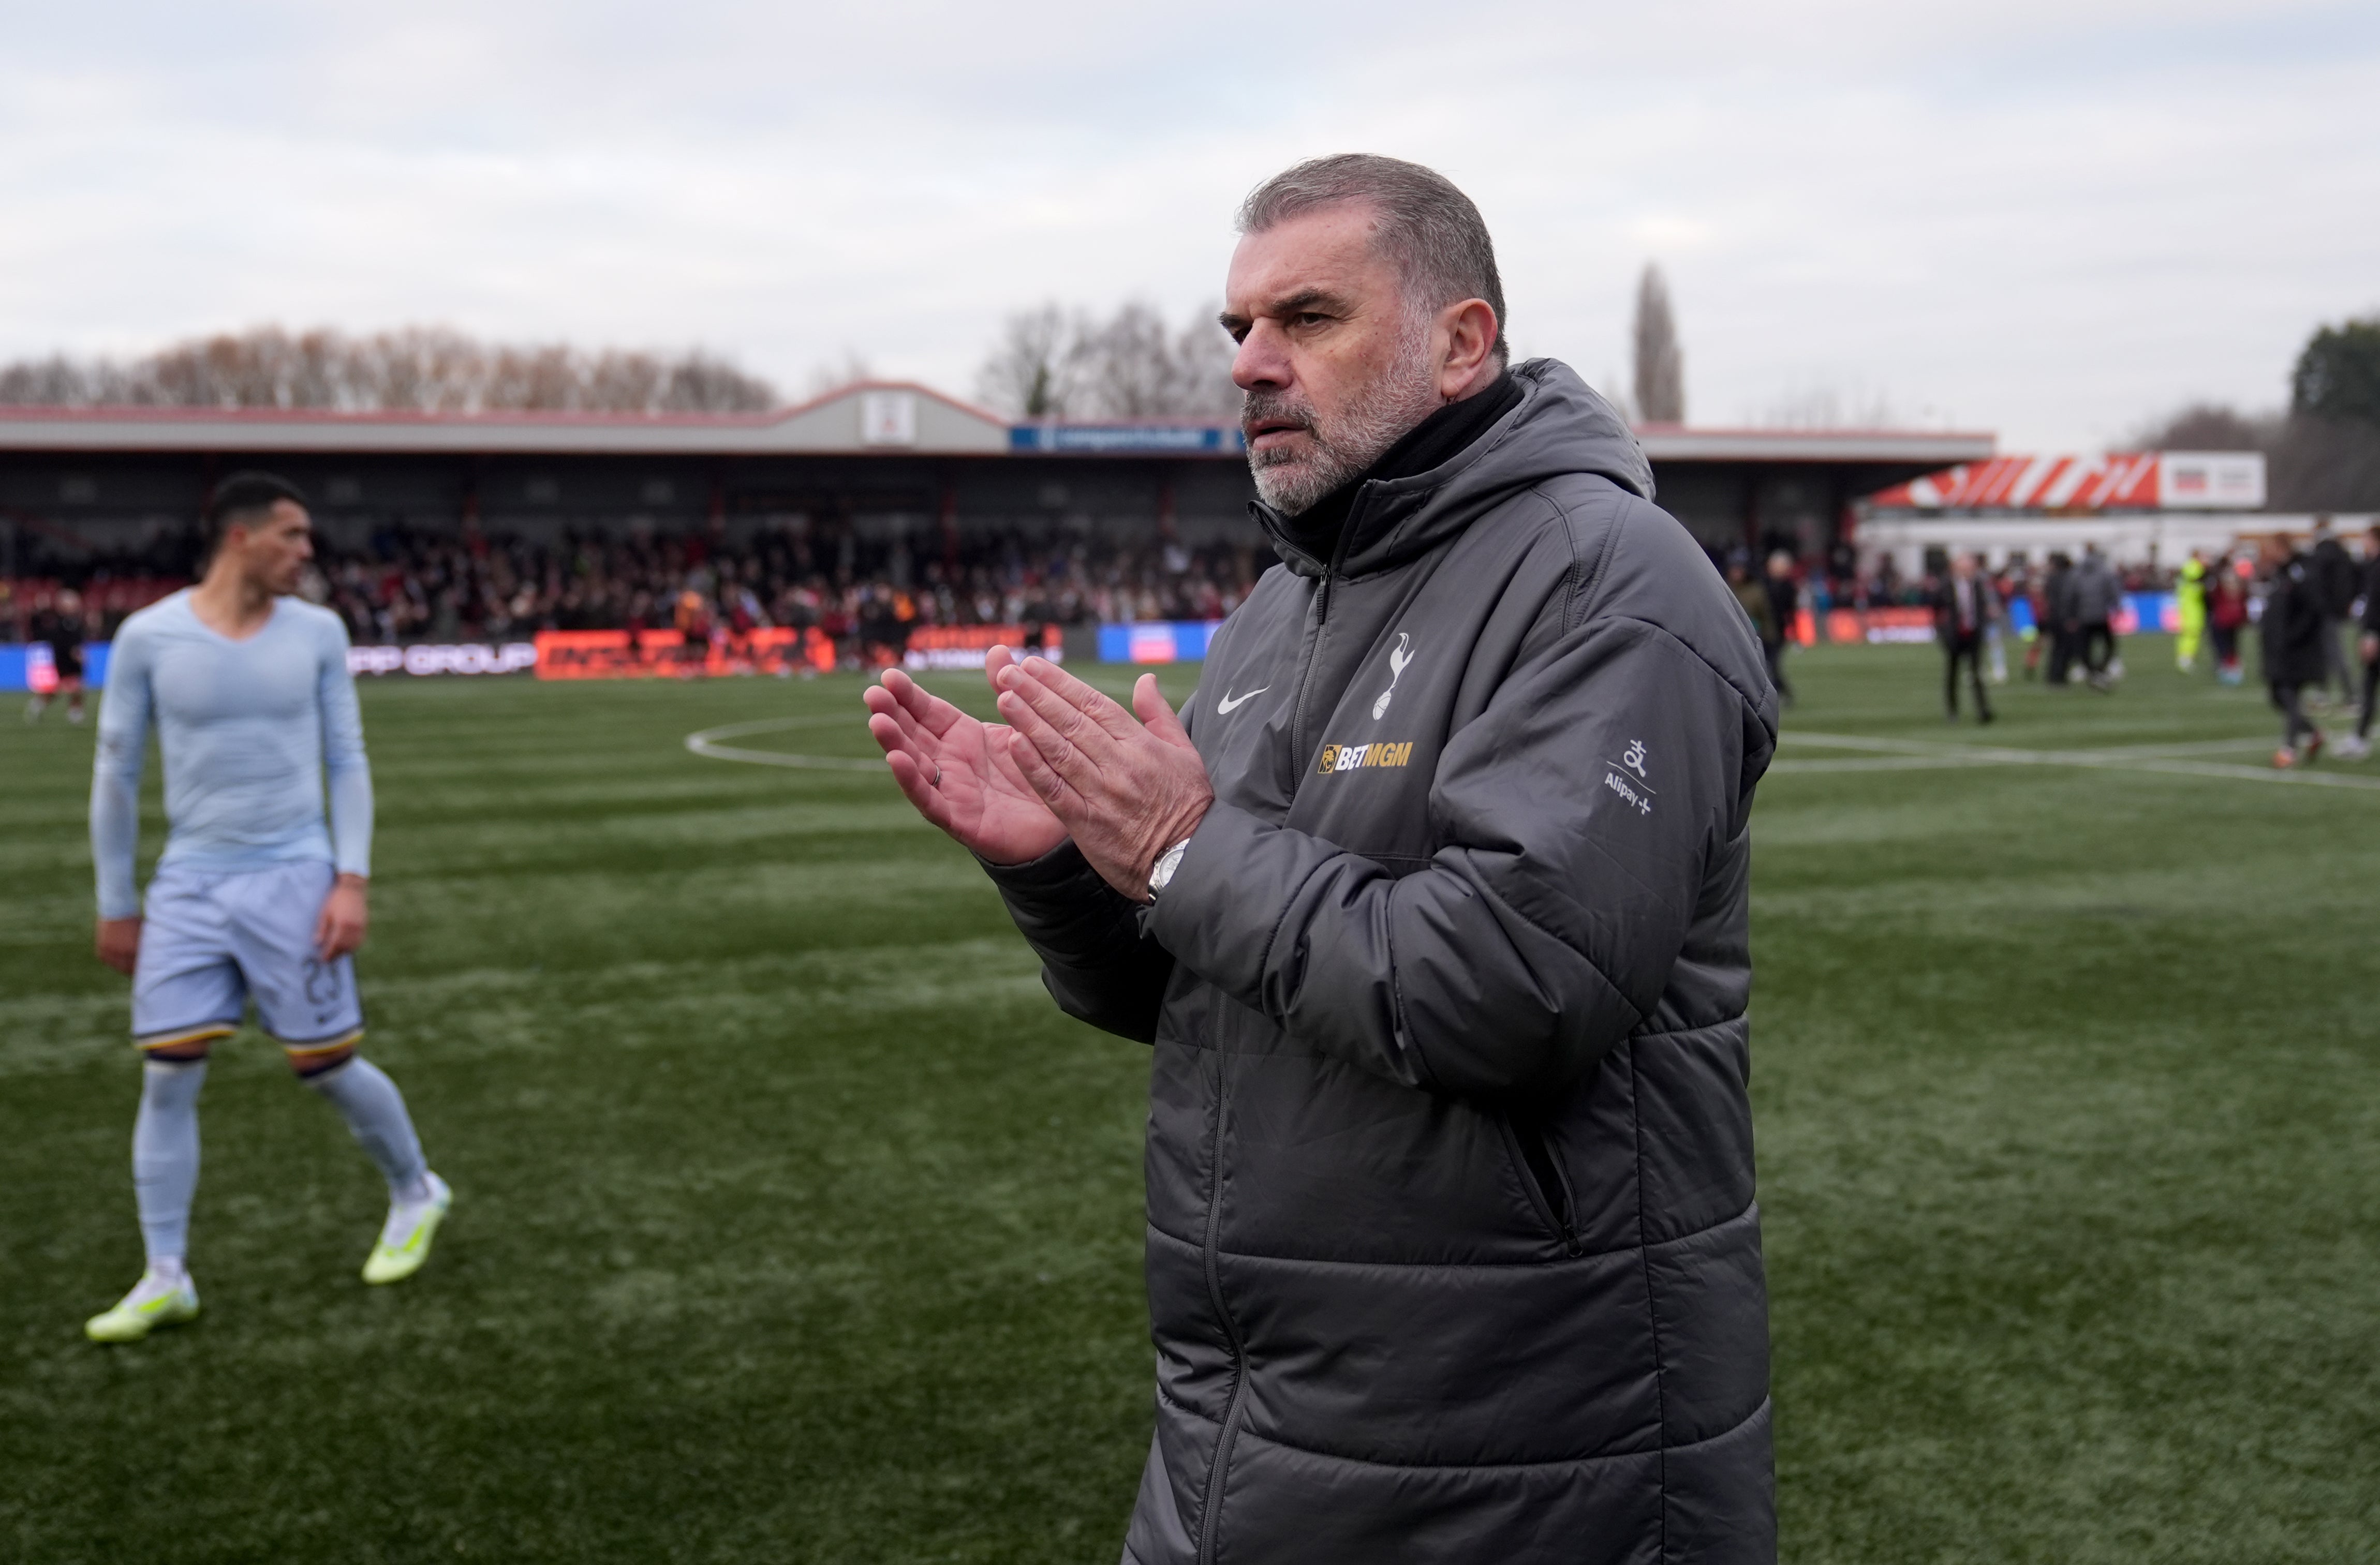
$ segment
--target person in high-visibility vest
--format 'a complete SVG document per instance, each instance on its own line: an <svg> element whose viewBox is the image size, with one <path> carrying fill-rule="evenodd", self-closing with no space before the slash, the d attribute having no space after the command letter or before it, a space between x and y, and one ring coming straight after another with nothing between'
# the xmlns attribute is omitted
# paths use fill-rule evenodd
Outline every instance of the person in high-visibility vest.
<svg viewBox="0 0 2380 1565"><path fill-rule="evenodd" d="M2198 552L2193 550L2179 573L2176 585L2179 616L2176 653L2177 668L2185 674L2192 670L2207 623L2206 568Z"/></svg>

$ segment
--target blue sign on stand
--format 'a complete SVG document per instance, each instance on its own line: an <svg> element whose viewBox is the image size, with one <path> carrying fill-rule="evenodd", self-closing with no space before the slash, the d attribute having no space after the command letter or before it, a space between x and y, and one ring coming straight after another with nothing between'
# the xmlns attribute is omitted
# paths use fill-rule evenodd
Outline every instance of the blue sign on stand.
<svg viewBox="0 0 2380 1565"><path fill-rule="evenodd" d="M1204 661L1213 631L1223 622L1142 622L1124 624L1104 624L1099 626L1098 656L1100 661L1143 663Z"/></svg>
<svg viewBox="0 0 2380 1565"><path fill-rule="evenodd" d="M1009 446L1014 452L1099 455L1129 454L1237 455L1245 450L1244 437L1237 426L1160 424L1134 425L1042 423L1012 425Z"/></svg>

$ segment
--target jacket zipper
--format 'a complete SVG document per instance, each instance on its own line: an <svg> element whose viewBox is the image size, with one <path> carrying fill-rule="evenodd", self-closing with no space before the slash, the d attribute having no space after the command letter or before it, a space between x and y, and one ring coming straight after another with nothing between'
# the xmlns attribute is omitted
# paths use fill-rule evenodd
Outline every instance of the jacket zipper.
<svg viewBox="0 0 2380 1565"><path fill-rule="evenodd" d="M1224 1328L1232 1360L1232 1386L1207 1480L1201 1510L1196 1559L1200 1565L1211 1565L1218 1541L1222 1480L1243 1407L1246 1371L1243 1341L1223 1298L1220 1281L1219 1253L1221 1118L1225 1055L1215 1052L1216 1086L1212 1117L1208 1210L1203 1257L1211 1306Z"/></svg>
<svg viewBox="0 0 2380 1565"><path fill-rule="evenodd" d="M1308 701L1313 673L1320 659L1321 643L1328 632L1328 620L1332 587L1344 557L1347 543L1362 506L1363 495L1359 494L1349 514L1320 576L1313 610L1313 626L1299 675L1293 718L1293 748L1299 786L1303 783L1311 749L1307 735Z"/></svg>
<svg viewBox="0 0 2380 1565"><path fill-rule="evenodd" d="M1199 1565L1212 1565L1219 1534L1222 1486L1230 1454L1244 1409L1246 1369L1244 1343L1223 1297L1220 1278L1219 1248L1221 1163L1220 1128L1225 1056L1217 1051L1214 1109L1210 1121L1210 1174L1208 1218L1203 1256L1210 1304L1223 1328L1233 1363L1232 1386L1207 1480L1200 1519L1196 1558ZM1312 613L1313 623L1304 652L1293 710L1292 742L1298 783L1303 783L1308 750L1305 737L1309 688L1327 625L1331 587L1348 532L1343 528L1332 558L1320 576Z"/></svg>

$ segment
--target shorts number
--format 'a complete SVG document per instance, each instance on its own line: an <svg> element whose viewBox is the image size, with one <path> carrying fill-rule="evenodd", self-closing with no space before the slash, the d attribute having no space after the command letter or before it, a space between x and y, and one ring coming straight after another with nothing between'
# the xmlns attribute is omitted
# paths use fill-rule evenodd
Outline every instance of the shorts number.
<svg viewBox="0 0 2380 1565"><path fill-rule="evenodd" d="M309 1001L317 1006L327 1006L337 1001L340 995L340 977L338 967L310 956L304 963L304 992Z"/></svg>

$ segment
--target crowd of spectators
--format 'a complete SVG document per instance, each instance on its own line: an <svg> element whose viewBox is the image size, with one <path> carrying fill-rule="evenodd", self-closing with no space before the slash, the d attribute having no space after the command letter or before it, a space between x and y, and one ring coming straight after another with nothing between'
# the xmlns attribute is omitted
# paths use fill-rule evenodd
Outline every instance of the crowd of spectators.
<svg viewBox="0 0 2380 1565"><path fill-rule="evenodd" d="M736 536L719 527L679 534L565 533L556 544L466 528L455 534L391 527L355 552L325 551L321 561L326 601L345 617L357 642L504 640L543 630L665 628L688 592L728 628L817 627L833 640L896 650L915 625L1080 624L1124 619L1219 619L1238 604L1260 567L1252 548L1156 542L1135 548L1091 537L1038 540L1015 530L967 529L948 540L936 533L881 540L775 527Z"/></svg>
<svg viewBox="0 0 2380 1565"><path fill-rule="evenodd" d="M1273 556L1256 543L1120 542L1099 535L1033 537L1019 529L968 527L947 538L937 529L871 539L850 529L777 525L731 530L723 523L681 532L564 531L554 542L468 525L440 530L394 523L376 528L355 548L318 535L316 563L304 590L342 615L356 644L526 639L540 630L663 629L683 622L686 594L694 594L703 614L732 632L773 625L821 630L854 661L896 655L917 625L1062 625L1221 618L1238 604ZM45 574L94 586L87 598L108 606L108 623L190 577L196 559L191 538L168 531L142 548Z"/></svg>
<svg viewBox="0 0 2380 1565"><path fill-rule="evenodd" d="M551 541L480 527L431 528L388 522L348 547L319 534L316 568L305 590L340 613L357 644L525 640L540 630L662 629L683 624L688 592L703 615L731 633L771 625L823 631L847 663L896 656L917 625L1041 625L1222 618L1235 607L1274 557L1257 540L1192 546L1153 539L1125 543L1102 535L1051 535L971 525L947 539L934 528L872 539L846 527L700 527L678 532L565 529ZM164 529L137 548L118 546L54 559L35 541L32 580L0 589L0 637L47 602L36 581L81 585L94 638L105 638L127 613L191 578L199 559L195 534ZM1900 575L1888 555L1861 562L1845 547L1828 558L1793 564L1799 606L1811 611L1928 606L1937 595L1937 574ZM2015 559L1989 575L2003 602L2036 594L2046 563ZM2134 564L2119 570L2124 591L2169 590L2174 571ZM1714 552L1715 564L1760 571L1741 552Z"/></svg>

